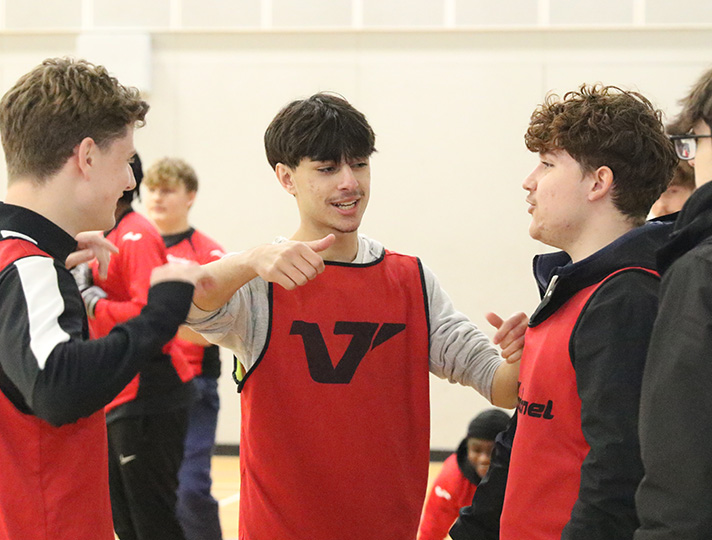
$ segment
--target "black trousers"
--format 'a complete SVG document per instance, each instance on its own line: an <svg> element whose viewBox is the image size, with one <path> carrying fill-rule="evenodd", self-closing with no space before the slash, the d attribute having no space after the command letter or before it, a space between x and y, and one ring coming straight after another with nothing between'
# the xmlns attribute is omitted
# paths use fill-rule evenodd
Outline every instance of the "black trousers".
<svg viewBox="0 0 712 540"><path fill-rule="evenodd" d="M184 540L184 535L176 515L178 472L182 461L187 423L187 407L168 412L120 418L108 424L110 494L115 531L120 540Z"/></svg>

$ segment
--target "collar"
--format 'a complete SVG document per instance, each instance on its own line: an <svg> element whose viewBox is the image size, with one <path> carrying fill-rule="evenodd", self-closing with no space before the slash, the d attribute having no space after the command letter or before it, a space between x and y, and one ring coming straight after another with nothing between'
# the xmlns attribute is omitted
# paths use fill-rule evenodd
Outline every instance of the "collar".
<svg viewBox="0 0 712 540"><path fill-rule="evenodd" d="M708 182L694 191L677 216L674 229L668 241L660 250L658 254L658 265L662 274L676 260L712 235L712 182Z"/></svg>
<svg viewBox="0 0 712 540"><path fill-rule="evenodd" d="M568 255L561 251L536 256L533 263L534 275L542 298L541 302L531 317L530 326L534 326L547 318L577 292L604 279L615 271L629 267L639 267L657 270L656 252L668 238L674 223L669 215L650 221L639 227L633 229L583 260L573 263Z"/></svg>
<svg viewBox="0 0 712 540"><path fill-rule="evenodd" d="M0 202L0 235L3 239L13 237L22 238L35 244L43 251L64 264L68 255L77 249L77 243L75 239L60 227L45 217L27 208Z"/></svg>
<svg viewBox="0 0 712 540"><path fill-rule="evenodd" d="M194 227L190 227L187 230L179 233L171 234L162 236L164 243L167 248L170 248L178 244L187 239L190 239L195 231Z"/></svg>

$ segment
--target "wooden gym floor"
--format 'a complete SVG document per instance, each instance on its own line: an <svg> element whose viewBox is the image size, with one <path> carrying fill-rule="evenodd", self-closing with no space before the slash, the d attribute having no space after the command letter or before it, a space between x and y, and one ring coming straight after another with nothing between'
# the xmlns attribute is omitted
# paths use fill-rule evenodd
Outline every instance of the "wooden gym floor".
<svg viewBox="0 0 712 540"><path fill-rule="evenodd" d="M220 504L220 514L224 540L236 540L238 536L237 532L240 485L239 474L239 456L213 456L212 466L213 488L213 494ZM442 463L432 461L430 465L429 478L429 486L442 467Z"/></svg>

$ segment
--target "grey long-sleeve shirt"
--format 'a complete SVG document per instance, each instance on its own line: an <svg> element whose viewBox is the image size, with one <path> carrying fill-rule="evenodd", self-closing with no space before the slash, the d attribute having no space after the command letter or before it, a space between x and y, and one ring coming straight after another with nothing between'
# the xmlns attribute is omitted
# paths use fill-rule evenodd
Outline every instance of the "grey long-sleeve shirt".
<svg viewBox="0 0 712 540"><path fill-rule="evenodd" d="M463 314L455 310L452 301L441 287L432 271L423 266L430 321L430 342L429 371L440 378L474 388L490 401L493 377L502 361L497 351L485 334ZM269 320L268 283L259 277L245 284L223 307L211 312L206 312L193 305L187 320L188 325L213 343L230 349L241 362L245 370L249 371L259 357L266 343ZM369 264L381 257L384 249L382 244L359 234L359 249L353 264ZM280 237L277 242L286 240Z"/></svg>

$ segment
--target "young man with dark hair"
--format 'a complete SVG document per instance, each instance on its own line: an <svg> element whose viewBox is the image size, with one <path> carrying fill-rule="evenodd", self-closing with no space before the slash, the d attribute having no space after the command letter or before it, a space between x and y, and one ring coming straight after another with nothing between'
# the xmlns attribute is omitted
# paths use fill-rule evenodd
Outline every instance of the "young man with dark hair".
<svg viewBox="0 0 712 540"><path fill-rule="evenodd" d="M190 405L183 460L178 475L178 497L176 511L187 540L220 540L222 536L218 503L211 493L211 459L215 443L219 406L218 383L221 367L218 347L209 343L202 336L182 326L174 343L189 362L194 374L193 385L197 395ZM189 213L198 192L198 177L193 167L182 159L165 157L157 161L148 169L143 185L143 202L147 213L160 232L166 248L168 260L174 262L206 264L220 259L224 254L222 247L209 237L189 224Z"/></svg>
<svg viewBox="0 0 712 540"><path fill-rule="evenodd" d="M517 420L500 526L501 540L631 539L637 524L633 494L642 476L637 431L640 388L647 347L657 306L659 280L655 268L655 251L669 233L669 225L656 222L643 225L651 206L669 182L678 159L661 123L661 115L644 96L613 87L585 86L562 97L551 95L534 111L525 139L528 150L539 153L540 163L523 183L531 216L530 237L563 251L537 256L533 271L543 299L530 319L521 363Z"/></svg>
<svg viewBox="0 0 712 540"><path fill-rule="evenodd" d="M357 233L370 195L370 156L375 150L375 136L364 115L338 95L323 93L290 103L274 118L265 135L266 154L282 187L296 199L301 221L291 240L254 248L206 266L219 284L211 293L196 297L189 322L210 340L232 349L246 373L238 381L242 394L240 538L248 540L353 540L366 538L412 540L416 535L427 483L429 456L429 371L442 378L473 387L498 406L515 406L518 359L526 318L521 314L502 324L495 341L502 339L503 355L515 363L504 363L484 334L462 314L457 312L430 270L416 258L388 251L379 243Z"/></svg>
<svg viewBox="0 0 712 540"><path fill-rule="evenodd" d="M147 304L139 316L121 325L105 338L89 341L85 305L64 260L78 246L74 238L82 231L111 229L118 198L136 185L129 163L135 154L133 132L144 120L148 107L135 89L121 86L103 67L68 59L48 59L24 76L0 100L0 131L9 173L6 201L0 205L0 414L0 539L112 540L114 536L109 498L106 429L103 408L173 336L188 310L194 286L204 272L200 267L169 265L154 269Z"/></svg>
<svg viewBox="0 0 712 540"><path fill-rule="evenodd" d="M686 134L672 137L679 158L693 165L697 188L679 213L670 240L658 253L659 270L662 274L659 309L652 335L642 387L640 420L641 451L645 474L636 497L641 525L635 536L635 540L688 540L709 538L712 530L712 435L708 427L712 403L709 387L712 376L710 353L712 349L712 119L712 69L701 77L682 101L682 110L671 126L671 132Z"/></svg>

